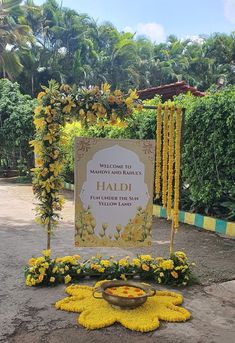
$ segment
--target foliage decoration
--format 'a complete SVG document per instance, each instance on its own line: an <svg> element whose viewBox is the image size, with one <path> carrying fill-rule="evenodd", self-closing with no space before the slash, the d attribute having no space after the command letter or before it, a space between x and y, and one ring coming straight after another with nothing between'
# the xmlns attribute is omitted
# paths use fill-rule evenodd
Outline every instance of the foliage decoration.
<svg viewBox="0 0 235 343"><path fill-rule="evenodd" d="M71 285L66 288L66 291L70 296L56 302L55 307L61 310L81 313L78 320L79 324L80 324L88 329L98 329L109 326L117 322L118 322L128 329L142 332L146 332L154 330L158 328L160 324L159 320L163 320L171 322L183 322L190 318L190 313L185 309L176 305L182 304L183 300L182 295L173 292L165 291L157 291L155 295L147 300L148 301L138 308L127 311L111 307L104 299L95 299L93 296L93 292L98 285L102 282L98 282L95 287L91 287L84 285Z"/></svg>
<svg viewBox="0 0 235 343"><path fill-rule="evenodd" d="M192 268L195 264L189 262L185 253L181 251L177 251L167 259L160 257L155 258L150 255L138 255L132 259L128 256L117 260L112 256L108 257L104 257L97 255L80 262L80 255L51 258L51 254L50 250L43 250L43 256L35 258L31 258L25 268L25 281L27 286L52 286L63 283L76 282L85 277L96 277L100 279L125 279L139 276L142 280L146 279L153 280L157 283L182 286L186 286L192 284L196 279L192 272Z"/></svg>
<svg viewBox="0 0 235 343"><path fill-rule="evenodd" d="M136 91L130 91L126 96L119 90L111 92L109 84L103 84L101 88L95 87L88 89L73 89L67 85L60 85L54 81L50 81L48 87L42 87L43 91L39 93L37 98L38 104L34 111L34 122L36 130L35 139L30 143L34 148L36 157L35 162L36 168L33 168L33 190L39 202L36 209L37 215L36 221L46 227L47 233L47 248L50 249L50 243L51 233L58 223L59 213L62 209L63 201L60 191L63 186L63 180L61 173L63 168L64 156L61 146L66 143L66 138L62 129L67 121L79 120L83 126L87 127L96 123L99 127L103 127L107 124L125 127L125 119L131 115L134 107L134 102L138 97ZM139 109L143 108L139 105Z"/></svg>

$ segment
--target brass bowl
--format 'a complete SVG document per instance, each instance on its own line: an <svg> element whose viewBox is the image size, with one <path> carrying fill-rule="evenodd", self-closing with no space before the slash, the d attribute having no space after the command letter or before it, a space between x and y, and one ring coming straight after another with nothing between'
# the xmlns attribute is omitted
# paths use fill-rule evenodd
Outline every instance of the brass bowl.
<svg viewBox="0 0 235 343"><path fill-rule="evenodd" d="M139 282L129 281L113 280L115 281L108 281L103 283L98 287L94 289L93 293L93 297L97 299L103 299L105 300L113 306L116 307L123 309L133 309L145 303L148 297L154 296L156 294L156 290L151 287L151 286L140 283ZM129 298L111 294L106 291L107 288L115 287L119 287L117 286L129 286L136 287L142 289L145 293L145 294L137 297ZM99 295L96 294L99 293Z"/></svg>

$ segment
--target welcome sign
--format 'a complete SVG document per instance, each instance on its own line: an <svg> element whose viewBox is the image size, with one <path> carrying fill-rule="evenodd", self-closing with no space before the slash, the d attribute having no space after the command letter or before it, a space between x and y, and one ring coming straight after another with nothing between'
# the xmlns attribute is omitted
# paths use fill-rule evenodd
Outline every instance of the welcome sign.
<svg viewBox="0 0 235 343"><path fill-rule="evenodd" d="M131 140L109 139L81 138L77 137L75 141L75 246L117 246L130 247L147 246L151 244L152 208L154 165L155 140Z"/></svg>

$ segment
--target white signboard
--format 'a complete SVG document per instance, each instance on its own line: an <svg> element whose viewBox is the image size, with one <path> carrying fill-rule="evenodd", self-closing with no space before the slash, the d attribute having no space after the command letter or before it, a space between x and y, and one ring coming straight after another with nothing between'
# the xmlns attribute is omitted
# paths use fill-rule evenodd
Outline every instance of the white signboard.
<svg viewBox="0 0 235 343"><path fill-rule="evenodd" d="M152 204L153 173L154 151L154 141L80 138L77 138L75 144L75 200L76 204L75 219L75 245L80 246L145 246L151 244Z"/></svg>

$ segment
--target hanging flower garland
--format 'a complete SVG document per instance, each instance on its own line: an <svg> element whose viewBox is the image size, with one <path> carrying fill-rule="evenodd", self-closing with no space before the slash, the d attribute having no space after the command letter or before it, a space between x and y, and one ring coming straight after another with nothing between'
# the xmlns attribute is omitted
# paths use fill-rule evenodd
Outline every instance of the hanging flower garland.
<svg viewBox="0 0 235 343"><path fill-rule="evenodd" d="M156 164L155 183L155 192L157 200L160 196L161 186L161 154L162 136L161 137L162 129L162 107L160 104L157 109L157 120L156 137L157 141L156 142Z"/></svg>
<svg viewBox="0 0 235 343"><path fill-rule="evenodd" d="M169 136L168 134L169 140L168 144L169 150L168 170L168 181L167 200L167 216L169 220L171 218L172 198L172 194L173 172L174 152L174 106L173 104L170 108L170 112L169 129Z"/></svg>
<svg viewBox="0 0 235 343"><path fill-rule="evenodd" d="M64 158L61 147L66 141L62 129L65 123L74 119L80 120L82 125L86 127L90 125L97 124L101 127L107 124L120 126L125 125L125 119L132 114L135 100L139 97L135 91L130 90L128 94L124 95L120 90L116 90L112 93L108 84L104 84L101 88L97 87L93 87L89 89L73 89L67 85L60 86L54 81L50 81L48 87L42 87L43 91L38 94L38 105L34 112L34 122L36 130L35 138L31 143L35 153L35 168L33 168L33 190L38 202L36 209L36 221L42 225L47 230L47 248L50 249L50 242L51 234L58 223L59 216L63 203L63 198L60 194L63 184L63 178L61 174L64 162ZM139 105L137 109L141 110L143 106Z"/></svg>
<svg viewBox="0 0 235 343"><path fill-rule="evenodd" d="M163 134L164 132L163 141L163 154L162 173L162 201L163 207L167 208L166 207L167 203L167 179L167 173L168 153L168 105L165 105L164 112L164 123Z"/></svg>
<svg viewBox="0 0 235 343"><path fill-rule="evenodd" d="M181 146L181 128L182 114L182 110L181 108L177 108L176 113L176 128L175 149L175 174L174 195L174 214L173 223L174 229L178 230L179 222L179 218L178 220L179 212L179 198L180 178L180 158L181 154L180 150Z"/></svg>

